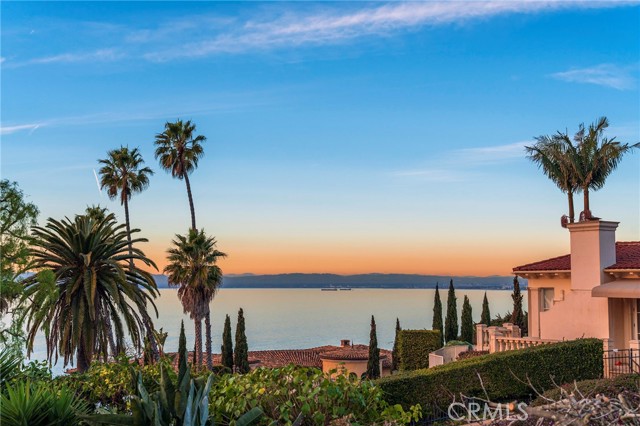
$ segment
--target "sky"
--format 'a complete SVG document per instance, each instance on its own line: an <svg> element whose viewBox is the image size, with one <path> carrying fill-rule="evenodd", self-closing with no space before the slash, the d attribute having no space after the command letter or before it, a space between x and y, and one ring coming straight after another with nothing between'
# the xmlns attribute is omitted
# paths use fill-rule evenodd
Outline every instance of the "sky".
<svg viewBox="0 0 640 426"><path fill-rule="evenodd" d="M188 231L190 220L185 184L161 170L154 156L154 138L167 121L191 119L207 139L203 158L191 177L198 226L217 238L218 248L229 255L220 264L226 274L306 272L480 275L509 274L514 266L569 252L569 232L560 226L560 217L568 211L566 197L525 157L524 147L540 135L576 131L580 123L588 124L604 114L611 122L608 135L629 143L640 142L640 3L579 1L319 2L182 3L164 2L1 2L1 143L0 176L15 181L41 212L39 222L80 213L90 204L106 206L123 220L123 207L98 189L94 172L108 151L122 146L137 147L154 173L148 189L130 200L131 222L149 242L140 247L162 268L173 236ZM591 209L596 216L619 222L618 241L640 240L640 151L626 157L601 190L591 194Z"/></svg>

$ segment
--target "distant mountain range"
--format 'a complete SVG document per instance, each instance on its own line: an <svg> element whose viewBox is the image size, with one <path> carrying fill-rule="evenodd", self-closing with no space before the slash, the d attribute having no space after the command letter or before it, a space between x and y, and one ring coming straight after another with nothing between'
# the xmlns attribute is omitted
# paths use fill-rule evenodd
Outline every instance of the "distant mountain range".
<svg viewBox="0 0 640 426"><path fill-rule="evenodd" d="M434 288L438 282L441 288L448 288L449 280L453 279L456 288L465 289L512 289L513 276L490 276L486 277L464 276L448 276L405 274L381 274L375 273L354 275L288 273L290 274L260 275L248 274L228 275L223 278L223 288L319 288L334 287L357 288ZM153 275L159 288L168 288L168 281L165 275ZM526 280L520 280L521 286L526 289Z"/></svg>

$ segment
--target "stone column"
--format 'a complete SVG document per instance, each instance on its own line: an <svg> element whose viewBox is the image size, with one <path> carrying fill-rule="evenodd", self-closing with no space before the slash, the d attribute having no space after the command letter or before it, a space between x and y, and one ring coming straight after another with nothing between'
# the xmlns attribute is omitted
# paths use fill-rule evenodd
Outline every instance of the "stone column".
<svg viewBox="0 0 640 426"><path fill-rule="evenodd" d="M482 351L484 348L484 335L485 329L488 327L484 324L476 324L476 348L474 348L478 351Z"/></svg>
<svg viewBox="0 0 640 426"><path fill-rule="evenodd" d="M613 339L603 339L603 346L604 356L603 363L604 371L603 378L609 378L611 369L609 358L610 353L614 348Z"/></svg>
<svg viewBox="0 0 640 426"><path fill-rule="evenodd" d="M504 335L501 331L497 331L498 327L490 327L488 328L489 334L489 352L492 353L499 352L500 350L499 343L498 345L497 337L503 337Z"/></svg>

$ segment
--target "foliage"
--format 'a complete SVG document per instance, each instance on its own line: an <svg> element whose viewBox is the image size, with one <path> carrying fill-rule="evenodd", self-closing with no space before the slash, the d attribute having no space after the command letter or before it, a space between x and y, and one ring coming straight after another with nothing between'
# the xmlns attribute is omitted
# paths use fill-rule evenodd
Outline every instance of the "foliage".
<svg viewBox="0 0 640 426"><path fill-rule="evenodd" d="M491 324L491 317L487 294L485 291L483 300L481 317L480 324L485 324L483 325L490 326Z"/></svg>
<svg viewBox="0 0 640 426"><path fill-rule="evenodd" d="M178 373L181 378L186 373L188 361L187 359L188 357L186 346L186 338L184 326L184 321L181 321L181 328L179 337L178 358L178 369L179 367Z"/></svg>
<svg viewBox="0 0 640 426"><path fill-rule="evenodd" d="M573 195L579 188L570 160L568 156L560 134L550 136L544 135L535 138L536 142L532 147L525 147L527 157L541 168L543 172L562 192L567 193L568 197L569 213L568 218L569 222L573 223L575 219L575 213Z"/></svg>
<svg viewBox="0 0 640 426"><path fill-rule="evenodd" d="M0 390L5 390L5 384L9 382L20 374L20 368L22 360L22 357L20 353L10 350L4 350L0 352Z"/></svg>
<svg viewBox="0 0 640 426"><path fill-rule="evenodd" d="M233 345L232 338L231 323L229 315L226 315L225 319L222 339L221 354L221 365L229 369L229 371L233 371Z"/></svg>
<svg viewBox="0 0 640 426"><path fill-rule="evenodd" d="M378 348L376 326L375 320L372 314L371 321L370 339L369 346L369 354L367 366L366 377L370 379L375 379L380 377L380 349Z"/></svg>
<svg viewBox="0 0 640 426"><path fill-rule="evenodd" d="M35 227L33 231L34 239L30 253L33 259L31 266L33 270L50 270L55 276L53 284L37 275L25 280L26 286L23 302L28 320L28 353L32 350L36 333L43 329L46 339L48 360L63 355L65 366L75 355L79 371L85 371L95 355L107 356L109 339L115 337L118 348L124 348L125 328L129 331L126 335L139 350L141 341L142 322L140 312L146 312L148 302L154 307L153 299L158 294L155 282L151 274L136 267L130 268L127 264L129 260L136 260L150 267L156 267L137 247L130 254L124 225L118 225L113 215L108 215L103 221L97 222L86 216L77 216L73 221L67 218L60 221L49 218L45 227ZM144 238L136 238L133 243L146 242Z"/></svg>
<svg viewBox="0 0 640 426"><path fill-rule="evenodd" d="M165 426L203 426L212 425L212 417L209 412L209 395L214 379L214 375L208 372L206 376L196 377L192 376L190 367L186 366L176 377L172 366L169 362L159 365L160 380L153 380L154 391L150 392L148 386L144 384L143 374L139 369L129 368L130 374L133 379L131 385L135 390L131 394L129 407L132 415L109 414L97 415L92 418L93 422L100 425L121 425L144 426L148 425ZM260 409L255 408L242 416L237 422L241 425L250 425L262 415ZM180 347L179 359L185 360L187 355L185 344Z"/></svg>
<svg viewBox="0 0 640 426"><path fill-rule="evenodd" d="M196 126L189 120L185 122L179 120L174 123L166 122L164 132L157 134L155 138L155 156L159 161L162 168L166 171L171 173L174 178L183 179L185 180L189 201L192 225L191 229L196 230L196 223L194 206L189 179L189 175L198 165L199 159L205 154L202 145L206 140L205 136L199 135L194 137Z"/></svg>
<svg viewBox="0 0 640 426"><path fill-rule="evenodd" d="M217 264L218 259L227 255L216 249L216 242L215 238L207 236L204 230L198 230L190 229L187 236L179 235L172 241L173 247L168 250L168 264L164 270L168 277L169 285L178 286L178 296L182 303L184 312L189 314L194 323L196 334L195 339L196 365L200 365L202 361L202 320L208 316L210 311L210 304L222 283L222 271ZM211 353L210 326L207 332L207 365L211 369L210 357Z"/></svg>
<svg viewBox="0 0 640 426"><path fill-rule="evenodd" d="M546 404L548 399L559 400L563 390L568 393L574 392L576 389L584 395L593 396L597 394L601 394L610 397L614 397L623 392L633 392L640 395L640 374L625 374L613 378L603 379L605 378L584 380L565 384L560 387L555 387L546 391L533 402L532 405L539 405Z"/></svg>
<svg viewBox="0 0 640 426"><path fill-rule="evenodd" d="M525 318L522 304L523 296L520 290L520 284L516 275L513 282L514 289L512 294L513 306L510 322L515 325L519 327L523 336L527 335L528 326L525 322Z"/></svg>
<svg viewBox="0 0 640 426"><path fill-rule="evenodd" d="M470 343L474 343L474 325L472 315L472 308L469 299L465 294L464 298L461 317L461 340Z"/></svg>
<svg viewBox="0 0 640 426"><path fill-rule="evenodd" d="M391 404L401 404L405 407L418 403L425 407L435 405L446 408L453 400L463 394L467 396L477 396L496 401L525 397L532 393L528 381L539 390L551 389L555 383L567 383L573 381L600 377L603 370L603 352L602 341L595 339L579 339L577 340L538 346L520 350L501 352L462 360L429 369L424 369L381 378L377 382L385 392L385 397Z"/></svg>
<svg viewBox="0 0 640 426"><path fill-rule="evenodd" d="M32 203L27 202L23 193L19 188L17 183L4 179L0 181L0 251L1 255L0 260L0 314L7 311L12 301L20 295L21 286L17 283L19 275L25 271L28 261L29 229L36 224L37 217L39 212L37 207Z"/></svg>
<svg viewBox="0 0 640 426"><path fill-rule="evenodd" d="M456 359L459 360L471 358L489 354L489 351L480 351L471 350L460 353Z"/></svg>
<svg viewBox="0 0 640 426"><path fill-rule="evenodd" d="M238 314L235 339L234 364L238 373L248 373L250 370L248 359L248 344L245 329L245 321L242 307L240 308Z"/></svg>
<svg viewBox="0 0 640 426"><path fill-rule="evenodd" d="M432 325L432 330L436 330L440 331L441 341L441 346L444 345L444 330L443 319L442 304L439 291L438 284L436 284L435 294L434 299L433 316Z"/></svg>
<svg viewBox="0 0 640 426"><path fill-rule="evenodd" d="M428 367L429 353L441 348L441 336L439 330L400 330L399 337L400 370L414 370Z"/></svg>
<svg viewBox="0 0 640 426"><path fill-rule="evenodd" d="M109 151L106 158L98 161L103 166L99 169L101 190L106 188L109 199L119 198L125 210L125 222L129 247L129 253L132 254L132 246L129 209L129 202L133 194L143 192L149 185L149 178L154 172L148 167L143 167L144 162L138 148L131 149L121 146L120 148ZM147 356L153 361L157 360L159 355L157 339L153 331L153 326L147 313L145 309L141 313L146 335ZM98 223L106 214L98 208L87 209L87 214ZM131 257L129 261L131 268L135 266ZM115 345L112 340L110 344Z"/></svg>
<svg viewBox="0 0 640 426"><path fill-rule="evenodd" d="M392 351L392 371L397 371L400 365L399 356L399 333L402 329L400 325L399 319L397 317L396 322L395 335L394 339L394 343Z"/></svg>
<svg viewBox="0 0 640 426"><path fill-rule="evenodd" d="M447 301L447 312L445 320L444 333L444 341L455 340L458 338L458 329L457 306L457 301L453 284L453 280L451 280L449 287Z"/></svg>
<svg viewBox="0 0 640 426"><path fill-rule="evenodd" d="M81 424L81 420L87 416L89 412L88 405L76 397L74 392L64 387L55 388L46 382L33 382L27 380L14 383L6 388L6 392L0 393L0 424L10 426L73 426Z"/></svg>
<svg viewBox="0 0 640 426"><path fill-rule="evenodd" d="M302 414L302 425L328 425L332 420L341 419L346 416L350 416L352 424L383 424L384 421L406 423L418 416L418 412L406 412L399 406L391 406L384 401L381 390L369 380L360 381L353 375L337 375L333 380L327 375L316 369L291 365L281 368L258 368L245 375L225 375L213 384L210 401L211 412L215 413L216 424L238 425L233 419L250 409L258 407L265 413L259 424L268 425L274 422L279 425L290 425Z"/></svg>
<svg viewBox="0 0 640 426"><path fill-rule="evenodd" d="M85 401L102 406L107 406L113 408L117 411L125 411L129 409L130 395L135 394L136 388L132 382L131 370L132 366L139 372L147 389L155 391L157 387L157 383L160 378L160 365L171 365L171 358L160 358L160 362L152 365L139 365L136 361L132 361L122 354L113 362L94 362L85 373L74 373L57 377L55 381L75 390Z"/></svg>
<svg viewBox="0 0 640 426"><path fill-rule="evenodd" d="M630 145L621 143L612 138L604 138L604 133L609 126L607 117L601 117L587 128L582 123L572 140L567 134L557 133L558 138L563 144L565 155L569 160L574 178L577 184L582 190L584 198L584 212L588 220L591 216L589 202L589 190L597 190L603 187L607 178L617 167L623 156L634 148L640 147L640 143Z"/></svg>

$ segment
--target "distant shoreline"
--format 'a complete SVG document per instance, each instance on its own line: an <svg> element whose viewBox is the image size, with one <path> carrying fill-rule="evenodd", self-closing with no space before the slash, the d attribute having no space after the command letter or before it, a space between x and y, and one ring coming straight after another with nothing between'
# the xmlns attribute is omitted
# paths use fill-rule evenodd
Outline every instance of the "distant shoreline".
<svg viewBox="0 0 640 426"><path fill-rule="evenodd" d="M435 289L437 284L445 292L451 279L456 289L497 290L510 290L513 286L513 276L497 276L483 277L465 276L461 277L409 274L366 274L352 275L291 273L293 274L259 275L253 275L249 274L224 276L222 288L251 289L267 288L278 289L312 289L333 288L360 289ZM167 277L163 275L153 275L159 288L169 288ZM522 287L526 289L526 280L520 280Z"/></svg>

